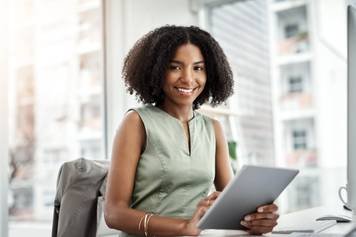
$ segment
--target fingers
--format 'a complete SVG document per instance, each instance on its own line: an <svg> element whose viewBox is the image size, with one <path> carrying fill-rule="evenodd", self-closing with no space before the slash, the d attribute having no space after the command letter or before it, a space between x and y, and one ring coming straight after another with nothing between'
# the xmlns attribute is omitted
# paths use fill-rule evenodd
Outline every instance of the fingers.
<svg viewBox="0 0 356 237"><path fill-rule="evenodd" d="M254 214L250 214L244 217L245 222L246 221L249 221L263 219L275 219L275 220L279 218L279 214L275 213L252 213Z"/></svg>
<svg viewBox="0 0 356 237"><path fill-rule="evenodd" d="M241 224L247 228L248 228L248 232L251 234L262 234L271 232L276 225L277 225L277 221L272 219L273 220L268 220L264 219L266 220L247 221L242 221Z"/></svg>
<svg viewBox="0 0 356 237"><path fill-rule="evenodd" d="M207 210L207 208L203 206L201 206L197 208L192 217L190 220L187 220L183 231L184 231L184 236L197 236L199 235L201 231L197 226L198 221L203 217Z"/></svg>
<svg viewBox="0 0 356 237"><path fill-rule="evenodd" d="M192 219L190 220L193 222L197 222L203 217L207 210L207 208L203 206L199 206L201 207L198 207L193 215Z"/></svg>
<svg viewBox="0 0 356 237"><path fill-rule="evenodd" d="M219 196L221 192L214 191L216 192L211 193L207 198L211 200L216 200L218 196Z"/></svg>
<svg viewBox="0 0 356 237"><path fill-rule="evenodd" d="M207 207L207 208L213 205L213 204L217 198L220 194L220 192L214 192L210 194L210 195L203 199L198 203L198 207L201 206Z"/></svg>
<svg viewBox="0 0 356 237"><path fill-rule="evenodd" d="M264 220L247 221L242 221L241 224L246 227L248 228L265 227L270 227L272 228L277 225L277 221L274 219L262 219Z"/></svg>
<svg viewBox="0 0 356 237"><path fill-rule="evenodd" d="M278 206L275 204L268 204L270 205L266 205L258 207L257 212L274 212L278 211Z"/></svg>
<svg viewBox="0 0 356 237"><path fill-rule="evenodd" d="M198 203L198 207L204 207L209 208L213 203L214 202L208 199L209 198L205 198L203 199Z"/></svg>
<svg viewBox="0 0 356 237"><path fill-rule="evenodd" d="M271 205L260 206L257 210L257 212L253 213L250 214L245 216L243 221L241 221L241 225L245 226L250 234L261 234L271 232L273 229L277 224L277 219L279 218L279 214L275 212L279 209L278 208L277 205L273 204L269 204Z"/></svg>
<svg viewBox="0 0 356 237"><path fill-rule="evenodd" d="M259 235L268 233L272 232L273 228L271 227L266 227L260 226L262 227L255 227L248 230L247 232L252 235Z"/></svg>
<svg viewBox="0 0 356 237"><path fill-rule="evenodd" d="M186 230L186 234L184 235L190 235L188 236L195 235L193 236L199 235L201 230L198 229L197 226L198 221L203 217L208 209L215 201L218 196L219 196L220 192L214 192L207 197L201 200L198 204L197 208L195 212L190 220L189 219L185 228Z"/></svg>
<svg viewBox="0 0 356 237"><path fill-rule="evenodd" d="M196 213L196 218L199 220L203 217L207 210L207 208L203 207L200 208L199 207Z"/></svg>

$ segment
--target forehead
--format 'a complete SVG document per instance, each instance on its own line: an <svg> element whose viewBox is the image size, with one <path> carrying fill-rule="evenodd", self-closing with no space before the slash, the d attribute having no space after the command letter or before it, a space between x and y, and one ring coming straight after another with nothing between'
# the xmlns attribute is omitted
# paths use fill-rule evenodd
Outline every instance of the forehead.
<svg viewBox="0 0 356 237"><path fill-rule="evenodd" d="M178 46L177 48L174 55L173 60L187 60L198 61L196 60L203 61L204 59L200 49L196 45L189 43Z"/></svg>

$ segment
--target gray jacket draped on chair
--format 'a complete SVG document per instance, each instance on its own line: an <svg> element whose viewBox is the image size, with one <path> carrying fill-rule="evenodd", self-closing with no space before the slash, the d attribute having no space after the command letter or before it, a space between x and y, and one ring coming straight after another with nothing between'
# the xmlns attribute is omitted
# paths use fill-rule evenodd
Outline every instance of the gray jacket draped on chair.
<svg viewBox="0 0 356 237"><path fill-rule="evenodd" d="M54 203L54 210L52 232L52 237L95 237L96 234L99 215L97 213L97 203L98 197L103 196L105 192L106 178L110 161L97 161L81 158L76 160L64 163L61 167L58 175L56 196Z"/></svg>

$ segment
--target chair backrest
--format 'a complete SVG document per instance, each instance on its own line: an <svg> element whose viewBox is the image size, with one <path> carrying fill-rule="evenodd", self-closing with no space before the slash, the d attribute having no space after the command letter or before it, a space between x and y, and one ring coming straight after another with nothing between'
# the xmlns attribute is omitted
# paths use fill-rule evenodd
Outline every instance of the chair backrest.
<svg viewBox="0 0 356 237"><path fill-rule="evenodd" d="M105 220L103 216L103 210L104 200L104 196L100 196L98 199L97 210L97 230L96 237L118 237L120 233L120 231L114 229L110 229L106 224Z"/></svg>
<svg viewBox="0 0 356 237"><path fill-rule="evenodd" d="M106 178L110 162L106 160L89 160L82 158L76 160L64 163L61 167L58 175L56 195L54 203L54 210L52 230L52 237L70 237L74 236L79 237L95 237L97 233L98 218L98 197L103 196L105 192ZM102 212L102 207L99 211Z"/></svg>

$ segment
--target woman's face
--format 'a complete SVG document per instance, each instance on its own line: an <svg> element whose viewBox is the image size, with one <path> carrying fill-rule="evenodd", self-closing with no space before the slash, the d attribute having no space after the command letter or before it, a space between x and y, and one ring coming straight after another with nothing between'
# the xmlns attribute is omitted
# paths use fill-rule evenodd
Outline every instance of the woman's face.
<svg viewBox="0 0 356 237"><path fill-rule="evenodd" d="M163 85L163 89L165 96L164 102L167 106L167 103L182 106L191 106L195 100L202 92L206 83L206 73L204 59L200 50L198 47L192 44L188 43L180 46L177 49L174 56L170 62L167 71L165 75L165 79Z"/></svg>

